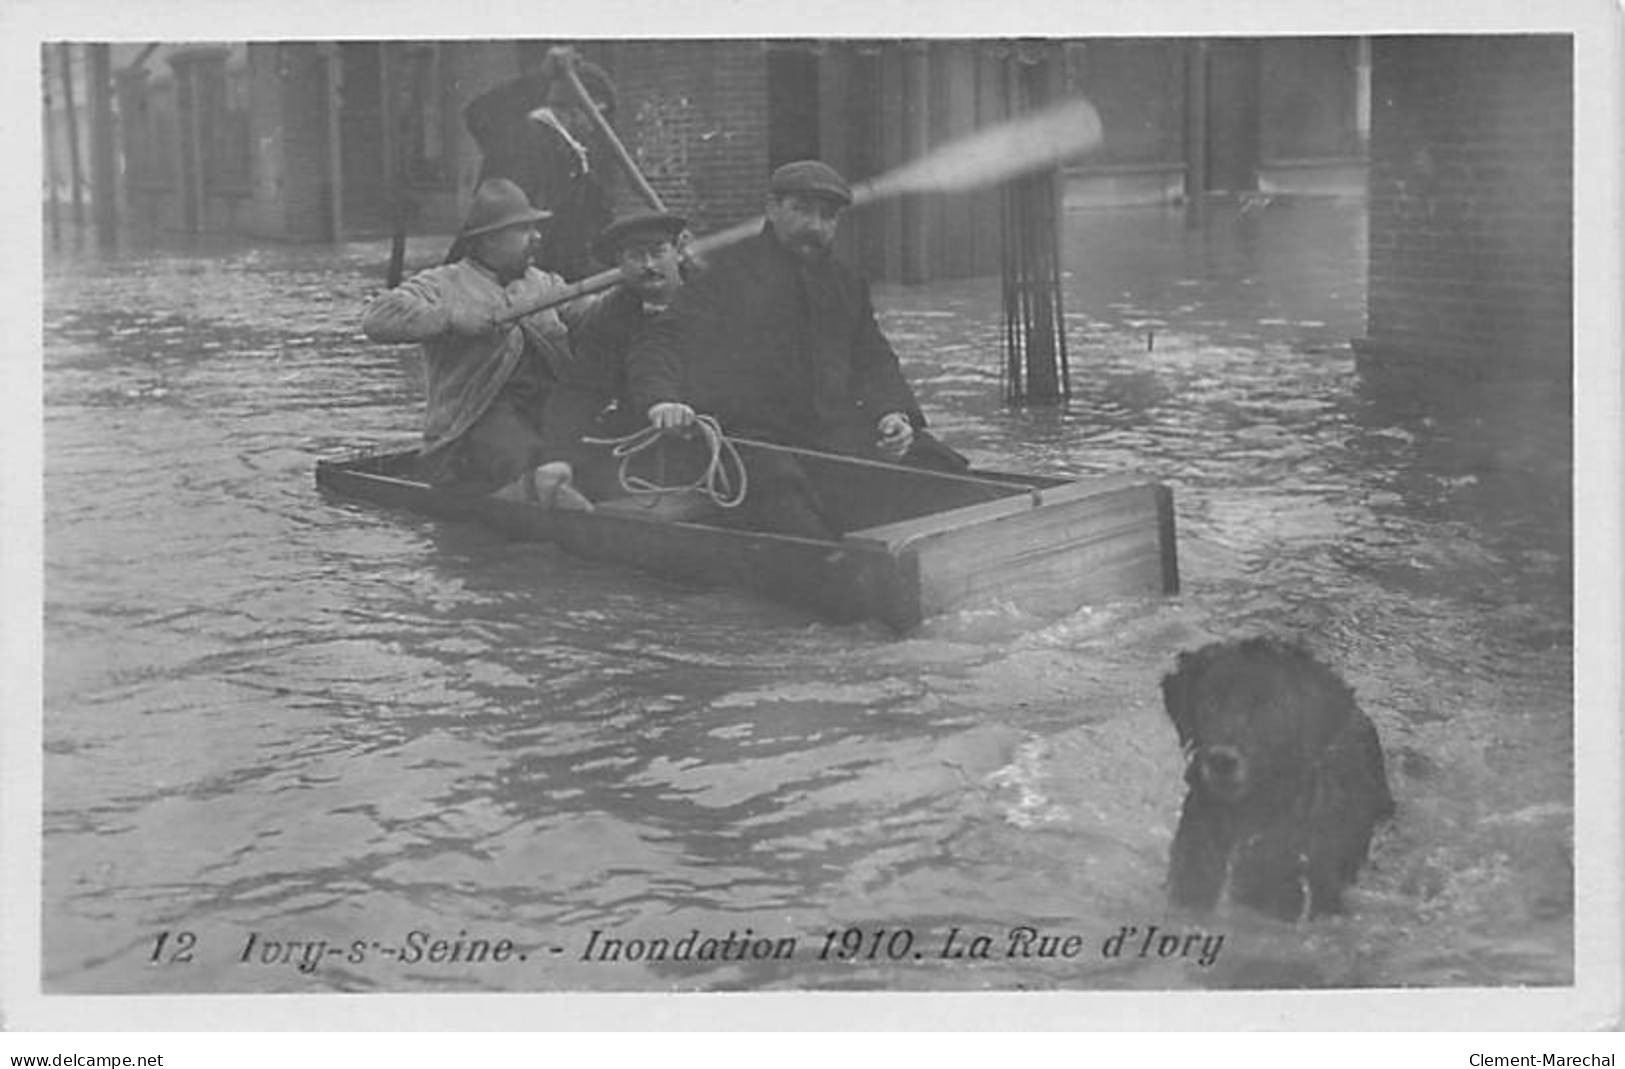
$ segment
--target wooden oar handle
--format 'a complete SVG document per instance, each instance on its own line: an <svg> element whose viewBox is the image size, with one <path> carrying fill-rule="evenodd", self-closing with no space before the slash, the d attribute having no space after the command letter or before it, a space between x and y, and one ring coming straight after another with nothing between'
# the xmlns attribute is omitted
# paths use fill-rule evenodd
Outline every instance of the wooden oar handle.
<svg viewBox="0 0 1625 1069"><path fill-rule="evenodd" d="M620 270L616 268L603 271L569 284L530 306L497 319L498 324L511 323L528 316L569 302L578 298L609 289L620 282L622 278Z"/></svg>
<svg viewBox="0 0 1625 1069"><path fill-rule="evenodd" d="M619 268L614 268L583 278L560 289L532 305L503 317L497 322L506 324L536 313L567 303L580 297L605 290L619 283L622 277ZM706 236L694 242L690 251L695 258L700 258L759 232L763 224L763 218L757 217Z"/></svg>

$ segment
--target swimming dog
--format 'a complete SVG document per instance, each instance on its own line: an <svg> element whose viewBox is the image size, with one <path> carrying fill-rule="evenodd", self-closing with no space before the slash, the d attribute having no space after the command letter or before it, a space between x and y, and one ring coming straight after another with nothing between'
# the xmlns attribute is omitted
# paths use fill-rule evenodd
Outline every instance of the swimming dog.
<svg viewBox="0 0 1625 1069"><path fill-rule="evenodd" d="M1229 900L1279 918L1294 921L1343 911L1343 894L1366 860L1374 826L1394 816L1378 733L1342 679L1302 648L1272 639L1254 638L1239 642L1215 643L1178 657L1175 671L1162 680L1164 703L1186 757L1187 794L1171 852L1168 889L1173 904L1203 910L1213 909L1228 891Z"/></svg>

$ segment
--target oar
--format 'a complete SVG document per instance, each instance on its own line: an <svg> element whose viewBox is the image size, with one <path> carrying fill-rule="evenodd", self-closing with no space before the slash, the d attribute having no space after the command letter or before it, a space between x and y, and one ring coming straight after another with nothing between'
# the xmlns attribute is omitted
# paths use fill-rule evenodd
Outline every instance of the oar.
<svg viewBox="0 0 1625 1069"><path fill-rule="evenodd" d="M653 210L663 213L667 210L659 195L648 182L610 124L606 120L581 81L577 72L573 54L566 54L563 63L563 75L567 85L576 96L581 107L600 135L610 147L621 167L642 198Z"/></svg>
<svg viewBox="0 0 1625 1069"><path fill-rule="evenodd" d="M1077 97L1028 116L979 131L939 147L918 159L853 187L854 207L905 194L952 192L976 188L1059 164L1098 146L1103 138L1098 112L1087 100ZM589 276L558 290L532 306L504 317L500 322L510 322L615 285L622 278L618 268ZM698 239L693 246L693 254L699 258L760 232L764 220L759 216Z"/></svg>

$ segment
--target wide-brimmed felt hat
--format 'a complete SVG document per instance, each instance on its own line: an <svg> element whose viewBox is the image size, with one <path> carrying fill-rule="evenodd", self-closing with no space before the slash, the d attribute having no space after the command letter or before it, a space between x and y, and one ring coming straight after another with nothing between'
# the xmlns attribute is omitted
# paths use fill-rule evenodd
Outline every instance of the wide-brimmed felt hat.
<svg viewBox="0 0 1625 1069"><path fill-rule="evenodd" d="M518 185L507 179L498 178L483 180L476 189L471 207L460 236L468 238L514 226L529 225L551 218L552 212L534 208Z"/></svg>
<svg viewBox="0 0 1625 1069"><path fill-rule="evenodd" d="M687 219L672 213L651 211L630 214L614 221L597 236L593 243L593 253L600 260L607 263L617 256L623 244L635 237L646 234L651 234L673 239L687 227Z"/></svg>
<svg viewBox="0 0 1625 1069"><path fill-rule="evenodd" d="M846 180L833 168L820 160L808 159L786 163L775 170L770 178L769 193L780 196L793 194L824 197L849 207L853 202L852 192Z"/></svg>

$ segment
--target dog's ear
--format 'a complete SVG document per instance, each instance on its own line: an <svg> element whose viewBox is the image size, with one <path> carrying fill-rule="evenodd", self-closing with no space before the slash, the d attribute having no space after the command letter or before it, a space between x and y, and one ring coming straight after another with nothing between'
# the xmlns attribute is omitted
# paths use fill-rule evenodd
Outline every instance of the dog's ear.
<svg viewBox="0 0 1625 1069"><path fill-rule="evenodd" d="M1193 697L1196 691L1196 684L1207 660L1199 653L1179 653L1174 672L1164 676L1161 682L1165 709L1175 728L1182 748L1189 749L1194 743L1196 731Z"/></svg>

